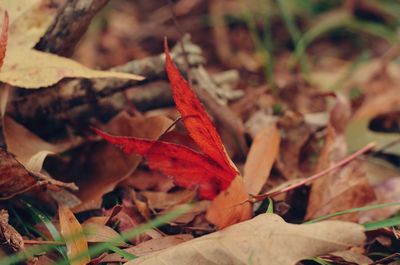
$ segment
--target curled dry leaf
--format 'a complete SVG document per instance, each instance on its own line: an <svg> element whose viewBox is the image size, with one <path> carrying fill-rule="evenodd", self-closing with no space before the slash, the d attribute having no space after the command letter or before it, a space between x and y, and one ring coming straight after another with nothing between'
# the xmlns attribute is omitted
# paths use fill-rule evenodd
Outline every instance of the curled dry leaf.
<svg viewBox="0 0 400 265"><path fill-rule="evenodd" d="M123 137L113 136L96 129L97 133L109 142L122 147L127 154L134 153L144 156L147 160L150 168L158 170L167 175L173 176L177 185L188 188L198 186L200 197L205 199L221 198L213 201L214 207L210 207L210 211L219 211L209 214L209 220L220 228L233 223L251 218L251 204L242 202L249 198L244 189L243 181L232 161L228 157L221 140L206 111L187 82L181 75L170 57L166 41L165 40L166 69L173 93L173 97L177 108L181 114L183 122L191 137L201 149L202 153L193 150L182 145L166 142L130 137ZM230 211L229 219L220 214L222 209ZM235 179L241 179L235 181L235 186L230 183ZM220 191L225 191L220 197Z"/></svg>
<svg viewBox="0 0 400 265"><path fill-rule="evenodd" d="M3 122L3 132L8 151L16 155L17 160L22 164L30 171L34 173L39 173L41 170L45 159L48 155L53 154L61 153L67 150L73 146L73 143L69 142L58 144L52 144L43 140L28 130L23 126L14 121L11 117L5 116Z"/></svg>
<svg viewBox="0 0 400 265"><path fill-rule="evenodd" d="M297 225L285 223L283 219L277 215L271 214L264 214L256 217L251 220L237 224L223 230L181 244L131 261L125 264L130 265L140 264L144 265L161 264L169 265L192 264L224 264L237 265L248 264L291 265L306 257L322 255L341 250L345 250L353 246L363 245L365 238L362 225L338 221L329 221L312 224Z"/></svg>
<svg viewBox="0 0 400 265"><path fill-rule="evenodd" d="M24 249L24 242L22 236L8 223L9 219L8 211L4 210L0 210L0 239L1 245L3 245L13 251L19 251Z"/></svg>
<svg viewBox="0 0 400 265"><path fill-rule="evenodd" d="M38 186L43 186L48 185L66 188L76 190L77 187L72 183L66 183L55 180L42 174L35 174L29 171L10 153L5 150L0 148L0 200L5 200L10 198L18 194L26 192Z"/></svg>
<svg viewBox="0 0 400 265"><path fill-rule="evenodd" d="M261 129L258 133L254 139L247 157L244 167L244 174L243 179L246 190L249 194L256 195L260 192L267 180L276 157L279 151L280 141L280 134L278 129L275 124L271 124Z"/></svg>
<svg viewBox="0 0 400 265"><path fill-rule="evenodd" d="M37 178L28 171L17 161L13 155L3 149L0 148L0 199L7 199L12 197L16 195L27 191L33 188L37 185Z"/></svg>
<svg viewBox="0 0 400 265"><path fill-rule="evenodd" d="M375 200L374 191L369 182L364 171L359 162L355 161L345 167L326 176L317 180L312 184L307 211L306 220L335 212L352 208L363 206ZM326 130L325 142L319 158L317 171L321 171L331 166L345 157L347 150L344 134L345 128L348 121L350 110L349 104L343 97L339 96L335 105L330 115L330 123ZM358 215L356 214L337 216L336 219L349 220L357 221Z"/></svg>
<svg viewBox="0 0 400 265"><path fill-rule="evenodd" d="M61 234L66 241L67 251L67 255L71 265L85 265L90 262L90 257L88 253L88 242L81 225L75 217L71 210L67 206L60 205L58 210ZM79 259L75 259L79 255L82 257Z"/></svg>

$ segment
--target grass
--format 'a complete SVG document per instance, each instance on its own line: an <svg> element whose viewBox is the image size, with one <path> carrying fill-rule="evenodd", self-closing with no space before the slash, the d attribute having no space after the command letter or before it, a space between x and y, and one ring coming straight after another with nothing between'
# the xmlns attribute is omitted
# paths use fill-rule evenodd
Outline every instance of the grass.
<svg viewBox="0 0 400 265"><path fill-rule="evenodd" d="M190 207L189 205L183 205L165 215L158 217L151 221L136 228L123 233L119 237L114 239L107 242L97 244L89 248L89 255L93 257L106 252L111 249L113 251L118 252L122 252L116 248L121 243L121 236L125 242L137 236L150 229L161 226L173 220L177 217L189 211ZM0 260L0 265L10 265L25 261L26 260L33 257L38 254L56 249L56 248L60 246L50 245L38 245L26 249L24 252L17 253ZM64 259L60 260L55 264L60 265L67 265L74 262L74 261L79 260L88 253L81 253L70 260ZM132 259L137 257L125 251L123 251L127 253L123 253L126 258ZM64 240L70 240L77 237L77 235L73 235L69 238L65 238Z"/></svg>
<svg viewBox="0 0 400 265"><path fill-rule="evenodd" d="M328 219L334 217L357 212L361 212L388 207L395 206L400 206L400 202L390 202L392 203L388 203L372 205L356 208L354 208L325 215L309 221L305 222L305 224L309 224L314 223ZM363 224L365 231L370 231L380 229L382 228L395 226L400 225L400 216L396 216L394 217L382 220Z"/></svg>
<svg viewBox="0 0 400 265"><path fill-rule="evenodd" d="M395 21L394 25L388 25L383 22L377 22L365 19L353 14L343 7L343 1L336 1L335 4L322 1L318 4L311 1L285 0L272 0L268 1L256 0L252 1L253 9L248 1L239 0L242 4L242 18L249 31L257 53L261 54L264 62L264 73L269 85L276 90L274 74L274 57L278 47L282 46L282 43L275 43L272 28L272 22L277 20L282 23L294 47L292 56L289 60L288 67L293 68L298 64L305 79L312 82L309 75L310 73L311 63L307 54L307 48L315 41L335 31L350 32L354 34L353 37L362 42L360 43L371 42L365 35L367 35L384 40L391 45L399 44L400 40L396 30L400 27L400 21L395 10L400 10L400 2L376 1L375 5L380 12L384 12L392 17ZM304 27L300 28L296 25L298 20ZM362 53L356 60L365 58ZM260 21L262 21L262 29L260 26ZM364 51L363 46L360 51Z"/></svg>

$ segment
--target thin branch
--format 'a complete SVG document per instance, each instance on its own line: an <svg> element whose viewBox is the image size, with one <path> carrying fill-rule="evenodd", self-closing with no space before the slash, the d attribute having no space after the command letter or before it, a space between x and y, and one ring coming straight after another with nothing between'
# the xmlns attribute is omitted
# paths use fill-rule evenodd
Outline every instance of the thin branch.
<svg viewBox="0 0 400 265"><path fill-rule="evenodd" d="M35 49L52 53L65 56L71 55L76 45L88 28L92 19L96 14L99 11L107 4L109 0L68 0L60 11L52 25L50 26L45 34L37 44Z"/></svg>
<svg viewBox="0 0 400 265"><path fill-rule="evenodd" d="M375 143L370 143L363 148L330 167L314 175L304 179L294 184L276 191L270 191L260 195L252 195L252 202L262 201L263 200L270 197L273 197L282 193L284 193L309 183L332 172L337 170L346 165L355 159L359 156L369 151L376 146Z"/></svg>

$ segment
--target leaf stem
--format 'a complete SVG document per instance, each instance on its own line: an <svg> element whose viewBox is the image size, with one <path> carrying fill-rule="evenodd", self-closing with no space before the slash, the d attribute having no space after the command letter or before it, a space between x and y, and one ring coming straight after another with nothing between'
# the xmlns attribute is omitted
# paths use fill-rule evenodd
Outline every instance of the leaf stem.
<svg viewBox="0 0 400 265"><path fill-rule="evenodd" d="M375 143L370 143L363 148L330 167L320 172L302 180L294 184L275 191L270 191L260 195L251 195L251 200L252 202L256 202L264 200L264 199L269 197L273 197L282 193L284 193L309 183L333 171L335 171L351 162L352 161L359 156L369 151L373 148L375 147Z"/></svg>

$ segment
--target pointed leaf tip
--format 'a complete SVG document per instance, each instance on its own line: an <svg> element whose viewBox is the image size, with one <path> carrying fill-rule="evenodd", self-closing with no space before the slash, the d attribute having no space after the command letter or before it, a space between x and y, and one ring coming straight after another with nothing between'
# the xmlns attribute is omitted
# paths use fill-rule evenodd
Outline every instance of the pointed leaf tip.
<svg viewBox="0 0 400 265"><path fill-rule="evenodd" d="M211 158L227 171L231 174L231 181L238 174L237 170L233 167L229 158L226 153L223 145L218 133L215 128L204 107L197 97L187 81L183 78L180 72L174 63L169 53L167 41L166 38L164 41L166 60L165 64L166 70L170 83L173 94L173 98L177 109L180 113L183 121L191 137L205 154Z"/></svg>
<svg viewBox="0 0 400 265"><path fill-rule="evenodd" d="M147 153L154 143L154 141L145 139L139 139L132 137L114 136L104 132L96 128L92 128L97 135L98 135L108 142L114 145L121 147L122 151L128 154L136 153L143 156Z"/></svg>

